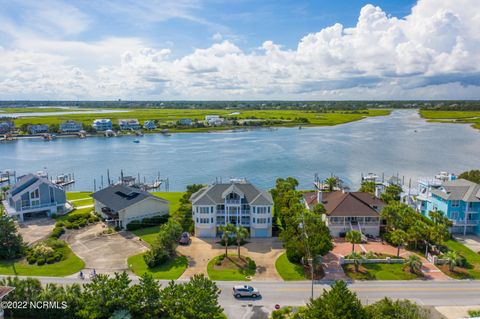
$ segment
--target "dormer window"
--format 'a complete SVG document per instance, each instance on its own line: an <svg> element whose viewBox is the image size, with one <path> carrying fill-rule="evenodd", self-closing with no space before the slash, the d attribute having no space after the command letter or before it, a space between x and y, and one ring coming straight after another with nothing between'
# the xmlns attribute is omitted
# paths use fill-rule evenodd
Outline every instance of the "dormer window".
<svg viewBox="0 0 480 319"><path fill-rule="evenodd" d="M227 199L230 200L239 200L240 198L240 196L238 194L234 193L230 193L227 195Z"/></svg>

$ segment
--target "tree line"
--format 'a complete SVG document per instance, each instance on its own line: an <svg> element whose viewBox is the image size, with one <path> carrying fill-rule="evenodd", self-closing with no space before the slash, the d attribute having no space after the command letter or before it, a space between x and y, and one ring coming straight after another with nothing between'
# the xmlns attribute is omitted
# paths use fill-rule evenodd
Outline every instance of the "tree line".
<svg viewBox="0 0 480 319"><path fill-rule="evenodd" d="M133 285L127 273L117 273L112 277L101 274L95 276L91 282L82 285L76 284L62 286L54 284L47 284L43 287L39 280L31 278L23 279L16 277L10 277L0 281L0 285L14 286L16 289L4 298L3 301L25 301L34 303L47 301L56 303L56 307L37 309L28 306L21 309L5 309L5 317L45 319L73 319L142 318L149 319L158 318L181 319L187 318L200 319L224 318L223 309L217 304L220 291L216 284L203 275L196 275L187 282L183 283L176 283L172 281L162 289L150 274L144 274L137 283Z"/></svg>

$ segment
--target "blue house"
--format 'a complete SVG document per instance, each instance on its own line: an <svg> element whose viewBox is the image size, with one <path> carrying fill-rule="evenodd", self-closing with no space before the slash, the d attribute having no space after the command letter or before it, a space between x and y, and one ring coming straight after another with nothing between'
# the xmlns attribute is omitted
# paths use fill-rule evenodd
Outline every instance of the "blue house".
<svg viewBox="0 0 480 319"><path fill-rule="evenodd" d="M53 214L64 214L71 210L71 206L67 203L65 190L60 186L53 183L46 178L33 174L29 174L20 177L17 181L7 193L6 199L2 203L8 215L22 221L26 218L38 216L50 216Z"/></svg>
<svg viewBox="0 0 480 319"><path fill-rule="evenodd" d="M156 124L154 120L146 120L144 123L144 129L151 130L153 130L157 128Z"/></svg>
<svg viewBox="0 0 480 319"><path fill-rule="evenodd" d="M109 119L97 119L93 121L93 128L97 131L103 131L112 130L112 121Z"/></svg>
<svg viewBox="0 0 480 319"><path fill-rule="evenodd" d="M428 217L428 211L441 211L453 222L452 233L463 234L473 234L480 235L480 185L464 179L458 179L454 180L449 180L442 182L440 186L430 188L428 198L422 201L420 212Z"/></svg>

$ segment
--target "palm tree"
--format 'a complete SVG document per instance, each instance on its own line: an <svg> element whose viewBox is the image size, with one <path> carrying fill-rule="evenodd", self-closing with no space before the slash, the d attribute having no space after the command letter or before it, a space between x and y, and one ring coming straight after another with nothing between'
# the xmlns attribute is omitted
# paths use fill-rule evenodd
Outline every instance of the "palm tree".
<svg viewBox="0 0 480 319"><path fill-rule="evenodd" d="M347 256L347 259L353 259L354 262L355 272L359 272L359 267L362 262L363 262L364 258L363 256L358 253L354 252L351 253L351 254Z"/></svg>
<svg viewBox="0 0 480 319"><path fill-rule="evenodd" d="M223 232L222 237L222 239L225 245L225 258L229 257L228 256L228 246L229 242L228 241L231 234L234 233L235 229L235 226L232 224L228 223L227 225L223 226L223 225L219 227L219 230Z"/></svg>
<svg viewBox="0 0 480 319"><path fill-rule="evenodd" d="M346 240L351 243L352 243L352 253L356 252L355 251L355 244L361 242L361 233L358 231L352 230L346 233Z"/></svg>
<svg viewBox="0 0 480 319"><path fill-rule="evenodd" d="M392 232L390 238L391 242L397 246L397 257L399 257L400 251L400 247L407 241L408 237L407 233L404 231L400 229L399 229Z"/></svg>
<svg viewBox="0 0 480 319"><path fill-rule="evenodd" d="M332 176L332 177L327 178L325 181L325 182L328 186L329 191L332 192L334 189L336 185L337 187L337 178L336 178Z"/></svg>
<svg viewBox="0 0 480 319"><path fill-rule="evenodd" d="M419 256L413 254L409 256L408 257L405 261L405 265L406 263L409 267L411 273L416 273L420 270L422 266L422 262Z"/></svg>
<svg viewBox="0 0 480 319"><path fill-rule="evenodd" d="M235 229L235 234L237 245L237 250L239 259L240 257L240 248L242 240L248 237L249 236L249 232L248 231L245 227L241 226L237 226Z"/></svg>
<svg viewBox="0 0 480 319"><path fill-rule="evenodd" d="M460 258L459 254L455 251L449 251L443 255L443 259L445 260L449 267L449 271L452 272L454 271L455 266L457 266Z"/></svg>

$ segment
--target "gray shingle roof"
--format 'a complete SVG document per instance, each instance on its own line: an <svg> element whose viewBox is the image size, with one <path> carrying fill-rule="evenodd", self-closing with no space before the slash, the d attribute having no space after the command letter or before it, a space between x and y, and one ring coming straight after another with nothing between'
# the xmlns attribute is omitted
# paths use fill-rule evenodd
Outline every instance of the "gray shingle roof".
<svg viewBox="0 0 480 319"><path fill-rule="evenodd" d="M44 183L54 188L63 189L62 187L54 183L47 179L31 173L20 177L19 178L9 191L14 201L17 201L25 192L34 190Z"/></svg>
<svg viewBox="0 0 480 319"><path fill-rule="evenodd" d="M467 202L480 202L480 185L470 181L463 179L456 179L458 180L448 181L444 182L439 189L432 189L432 194L436 195L446 200L461 200Z"/></svg>
<svg viewBox="0 0 480 319"><path fill-rule="evenodd" d="M192 195L190 199L194 205L216 205L223 204L225 196L227 195L232 191L243 194L247 203L251 205L273 205L273 200L270 193L259 189L250 183L226 183L224 184L214 184L203 188Z"/></svg>
<svg viewBox="0 0 480 319"><path fill-rule="evenodd" d="M153 195L145 191L135 188L130 187L123 185L112 185L89 195L97 201L115 211L119 211L144 200L147 198L151 198L162 201L168 204L168 201L162 198Z"/></svg>

